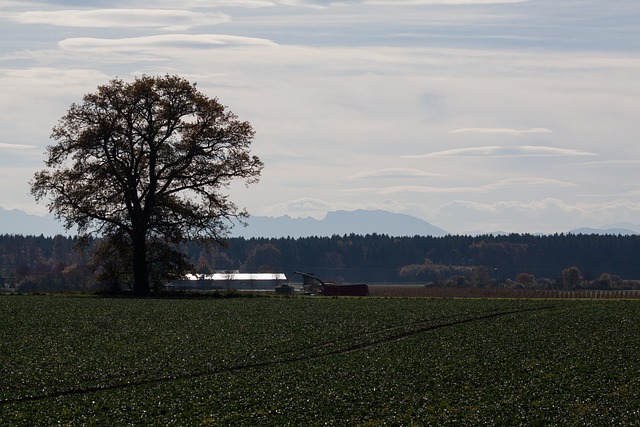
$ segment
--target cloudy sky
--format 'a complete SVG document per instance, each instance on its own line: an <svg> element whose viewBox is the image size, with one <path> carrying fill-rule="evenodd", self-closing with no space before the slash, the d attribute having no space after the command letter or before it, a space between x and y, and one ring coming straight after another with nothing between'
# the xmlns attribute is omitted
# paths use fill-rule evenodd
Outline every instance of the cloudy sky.
<svg viewBox="0 0 640 427"><path fill-rule="evenodd" d="M37 204L29 194L28 180L42 165L51 129L71 104L116 76L128 80L140 75L179 74L196 83L208 96L217 97L242 119L250 121L257 132L253 150L266 164L258 185L231 189L233 200L254 215L322 218L328 210L381 209L417 216L452 233L494 231L554 233L584 226L600 226L628 222L640 225L640 1L631 0L219 0L146 1L56 0L43 2L0 0L0 208L46 213L46 204Z"/></svg>

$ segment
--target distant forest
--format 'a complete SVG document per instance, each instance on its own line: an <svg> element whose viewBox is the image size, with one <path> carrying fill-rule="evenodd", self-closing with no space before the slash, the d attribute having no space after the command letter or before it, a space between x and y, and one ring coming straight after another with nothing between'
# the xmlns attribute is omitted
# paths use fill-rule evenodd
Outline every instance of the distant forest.
<svg viewBox="0 0 640 427"><path fill-rule="evenodd" d="M196 243L185 244L182 249L198 273L211 273L215 271L280 272L290 277L295 270L311 273L326 281L372 283L416 283L428 286L483 287L516 287L550 289L637 289L640 277L640 236L588 235L559 234L546 236L516 234L500 236L393 237L385 235L352 235L300 238L232 238L225 248L208 248ZM91 243L80 250L77 238L10 235L1 235L0 240L0 287L29 292L70 291L91 291L100 289L91 260Z"/></svg>

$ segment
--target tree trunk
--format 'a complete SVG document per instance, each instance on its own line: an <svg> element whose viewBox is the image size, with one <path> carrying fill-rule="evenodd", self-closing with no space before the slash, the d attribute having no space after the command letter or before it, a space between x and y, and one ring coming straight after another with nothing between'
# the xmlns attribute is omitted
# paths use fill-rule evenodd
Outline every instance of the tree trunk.
<svg viewBox="0 0 640 427"><path fill-rule="evenodd" d="M147 260L146 257L146 238L145 233L138 232L134 232L132 241L133 245L133 270L134 278L133 291L136 296L147 296L150 292Z"/></svg>

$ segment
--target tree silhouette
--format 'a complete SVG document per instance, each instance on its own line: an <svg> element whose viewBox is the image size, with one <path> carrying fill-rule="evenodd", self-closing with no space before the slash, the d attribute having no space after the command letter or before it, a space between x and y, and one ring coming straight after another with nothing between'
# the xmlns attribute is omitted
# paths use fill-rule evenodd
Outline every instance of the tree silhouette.
<svg viewBox="0 0 640 427"><path fill-rule="evenodd" d="M150 290L150 277L156 283L158 271L152 267L159 265L158 255L176 265L185 266L174 258L180 254L171 247L185 240L204 239L219 242L228 234L230 217L243 218L247 213L237 208L222 191L237 177L247 184L257 182L263 165L259 158L248 153L255 132L249 123L241 121L216 100L209 98L197 90L195 85L180 77L168 75L159 77L143 76L130 83L115 79L97 89L95 93L85 95L81 104L73 104L53 130L52 137L57 143L48 147L46 169L36 173L31 183L31 191L37 200L50 196L49 210L69 228L77 226L80 235L118 236L118 241L131 247L131 266L134 293L147 294Z"/></svg>
<svg viewBox="0 0 640 427"><path fill-rule="evenodd" d="M575 289L581 284L583 279L582 274L576 266L572 266L567 268L562 271L562 282L564 287L570 289Z"/></svg>

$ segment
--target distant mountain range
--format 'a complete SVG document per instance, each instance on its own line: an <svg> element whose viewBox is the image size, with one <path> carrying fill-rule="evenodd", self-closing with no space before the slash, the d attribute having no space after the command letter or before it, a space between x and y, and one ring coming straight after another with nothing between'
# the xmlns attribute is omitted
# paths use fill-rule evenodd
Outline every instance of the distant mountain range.
<svg viewBox="0 0 640 427"><path fill-rule="evenodd" d="M342 210L328 213L323 219L319 220L312 218L292 218L288 216L275 217L253 216L249 218L247 227L236 226L231 234L236 237L290 237L295 238L315 236L326 236L350 234L352 233L361 235L372 234L384 234L392 236L411 236L418 235L443 236L448 234L446 231L420 219L405 214L393 213L381 210L362 210L346 211Z"/></svg>
<svg viewBox="0 0 640 427"><path fill-rule="evenodd" d="M323 220L318 220L311 218L292 218L286 215L279 217L251 216L247 221L249 225L245 227L238 224L232 230L232 237L290 237L294 238L314 236L327 236L349 234L385 234L393 236L405 236L422 235L445 236L447 232L425 221L408 215L392 213L380 210L330 211ZM53 236L57 234L68 235L61 224L54 219L53 215L46 215L42 216L32 215L20 210L7 210L0 208L0 234L37 235Z"/></svg>
<svg viewBox="0 0 640 427"><path fill-rule="evenodd" d="M342 210L328 213L325 218L318 220L311 218L293 218L286 215L278 217L252 216L248 219L248 227L237 225L232 230L232 237L263 237L267 238L288 237L296 238L314 236L326 236L350 234L385 234L391 236L411 236L418 235L443 236L449 234L444 230L418 218L404 214L387 212L382 210L362 210L346 211ZM18 210L6 210L0 207L0 234L35 235L53 236L57 234L70 235L52 215L37 216ZM640 226L624 223L598 228L578 228L568 231L574 234L600 234L625 235L640 234Z"/></svg>
<svg viewBox="0 0 640 427"><path fill-rule="evenodd" d="M583 234L587 235L592 234L622 235L631 235L640 234L639 232L635 230L630 228L614 227L594 228L586 227L582 227L570 231L570 233L575 234ZM630 225L626 227L634 227Z"/></svg>
<svg viewBox="0 0 640 427"><path fill-rule="evenodd" d="M53 215L43 215L45 216L32 215L20 210L6 210L0 207L0 234L30 235L37 236L41 235L48 236L54 236L59 234L66 235L71 235L64 228L60 222L56 221Z"/></svg>

